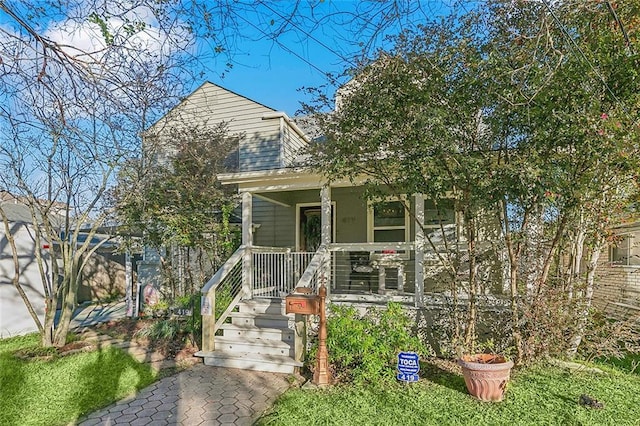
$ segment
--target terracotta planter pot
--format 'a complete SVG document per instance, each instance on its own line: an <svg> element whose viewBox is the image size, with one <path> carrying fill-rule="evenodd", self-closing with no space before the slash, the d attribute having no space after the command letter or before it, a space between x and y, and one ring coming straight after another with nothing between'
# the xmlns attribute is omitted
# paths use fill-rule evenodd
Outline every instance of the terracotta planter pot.
<svg viewBox="0 0 640 426"><path fill-rule="evenodd" d="M511 369L514 365L512 361L507 361L503 356L492 354L476 354L474 355L467 355L458 360L458 364L462 367L465 381L468 392L473 396L482 401L502 401L507 383L509 381Z"/></svg>

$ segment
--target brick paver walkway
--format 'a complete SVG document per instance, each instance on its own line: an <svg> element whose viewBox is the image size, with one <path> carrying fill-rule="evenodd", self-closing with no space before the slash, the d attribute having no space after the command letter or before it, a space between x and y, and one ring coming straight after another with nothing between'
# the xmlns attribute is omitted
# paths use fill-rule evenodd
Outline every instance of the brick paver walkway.
<svg viewBox="0 0 640 426"><path fill-rule="evenodd" d="M179 425L183 426L200 425L252 425L289 386L288 375L213 367L199 364L177 374L164 378L145 389L135 396L119 402L86 417L79 425L85 426L125 424L130 425Z"/></svg>

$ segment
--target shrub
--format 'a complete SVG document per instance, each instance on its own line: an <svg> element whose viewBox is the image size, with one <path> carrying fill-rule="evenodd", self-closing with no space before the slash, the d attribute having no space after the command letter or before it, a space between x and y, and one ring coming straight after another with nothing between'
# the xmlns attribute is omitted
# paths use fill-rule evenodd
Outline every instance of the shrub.
<svg viewBox="0 0 640 426"><path fill-rule="evenodd" d="M627 357L640 354L640 334L638 331L638 325L639 317L633 315L623 320L619 320L608 318L604 312L594 308L590 310L587 326L579 349L581 355L588 360L599 359L616 359L620 360Z"/></svg>
<svg viewBox="0 0 640 426"><path fill-rule="evenodd" d="M136 337L148 338L151 341L160 341L179 340L184 336L185 332L183 323L176 319L164 319L155 322L135 333Z"/></svg>
<svg viewBox="0 0 640 426"><path fill-rule="evenodd" d="M153 304L145 304L143 310L144 315L148 317L157 318L166 317L168 314L170 305L168 301L164 299L160 299L157 303Z"/></svg>
<svg viewBox="0 0 640 426"><path fill-rule="evenodd" d="M360 315L354 307L330 305L327 326L327 346L331 365L338 380L360 383L372 383L384 380L395 380L397 359L398 353L402 351L415 351L423 358L432 354L413 331L410 319L399 303L389 303L387 308L370 308L365 315ZM317 344L312 349L309 359L315 359Z"/></svg>

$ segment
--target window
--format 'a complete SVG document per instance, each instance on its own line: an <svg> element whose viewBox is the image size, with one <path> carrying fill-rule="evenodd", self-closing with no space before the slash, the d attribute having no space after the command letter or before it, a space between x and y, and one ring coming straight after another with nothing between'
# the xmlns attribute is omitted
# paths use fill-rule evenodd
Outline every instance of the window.
<svg viewBox="0 0 640 426"><path fill-rule="evenodd" d="M398 200L390 200L370 204L368 211L368 242L406 242L410 240L409 231L409 216L402 202Z"/></svg>
<svg viewBox="0 0 640 426"><path fill-rule="evenodd" d="M424 211L424 222L425 228L440 228L440 225L455 225L456 221L454 207L454 201L450 199L444 199L439 201L437 206L430 200L425 200Z"/></svg>
<svg viewBox="0 0 640 426"><path fill-rule="evenodd" d="M638 231L622 235L622 239L615 245L610 248L609 259L613 266L627 266L640 267L640 230Z"/></svg>
<svg viewBox="0 0 640 426"><path fill-rule="evenodd" d="M456 215L454 201L453 199L443 199L438 201L437 205L431 200L425 200L424 209L424 222L425 234L430 241L437 244L442 243L445 239L449 242L454 243L457 239L457 235L462 235L462 231L458 229L458 225L456 221Z"/></svg>

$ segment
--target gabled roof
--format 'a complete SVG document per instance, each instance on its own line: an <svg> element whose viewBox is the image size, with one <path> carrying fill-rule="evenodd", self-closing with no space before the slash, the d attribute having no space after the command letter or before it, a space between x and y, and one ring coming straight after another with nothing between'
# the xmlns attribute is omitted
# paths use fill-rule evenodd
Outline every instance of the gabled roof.
<svg viewBox="0 0 640 426"><path fill-rule="evenodd" d="M142 133L144 134L148 134L152 132L154 128L172 116L177 115L180 110L185 108L196 96L198 96L204 92L211 92L220 91L242 99L251 103L265 110L264 113L272 112L276 112L277 110L261 103L216 84L209 81L206 81L188 95L181 100L182 101L172 108L165 114Z"/></svg>
<svg viewBox="0 0 640 426"><path fill-rule="evenodd" d="M32 223L32 217L29 208L23 204L20 204L9 202L0 201L0 206L6 215L9 222L28 223ZM0 230L4 230L1 227Z"/></svg>

